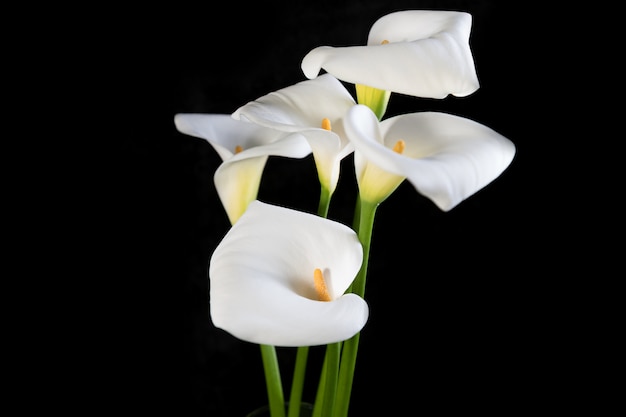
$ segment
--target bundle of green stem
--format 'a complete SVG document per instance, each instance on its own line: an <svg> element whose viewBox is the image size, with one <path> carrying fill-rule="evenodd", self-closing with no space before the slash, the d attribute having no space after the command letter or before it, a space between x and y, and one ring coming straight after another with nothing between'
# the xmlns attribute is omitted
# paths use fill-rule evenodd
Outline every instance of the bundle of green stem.
<svg viewBox="0 0 626 417"><path fill-rule="evenodd" d="M360 337L360 332L347 340L326 345L326 351L319 380L314 406L313 417L331 416L336 417L347 417L349 408ZM294 372L289 398L287 414L285 416L285 400L276 351L274 347L269 345L260 345L262 356L268 394L271 417L299 417L309 352L309 346L302 346L297 348ZM363 247L363 260L360 270L348 291L364 297L371 240L375 215L379 202L375 203L364 201L358 196L354 214L353 226ZM323 186L318 209L318 216L327 217L330 202L330 193Z"/></svg>

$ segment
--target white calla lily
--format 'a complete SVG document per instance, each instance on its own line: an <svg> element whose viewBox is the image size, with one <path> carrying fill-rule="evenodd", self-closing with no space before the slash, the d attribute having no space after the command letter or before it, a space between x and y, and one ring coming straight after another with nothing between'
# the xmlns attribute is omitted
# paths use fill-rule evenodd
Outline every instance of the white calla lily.
<svg viewBox="0 0 626 417"><path fill-rule="evenodd" d="M368 305L362 298L352 293L344 294L360 269L363 257L362 247L354 231L343 224L311 214L256 201L250 203L248 209L227 233L212 255L209 268L210 284L210 313L214 325L245 341L260 344L278 346L311 346L332 343L348 339L363 329L368 317ZM314 281L316 268L322 275L330 301L323 301Z"/></svg>
<svg viewBox="0 0 626 417"><path fill-rule="evenodd" d="M472 16L466 12L419 10L392 12L382 17L373 24L369 32L367 46L356 46L340 47L320 46L310 51L303 59L301 67L306 77L311 79L317 77L322 68L342 81L414 96L432 98L444 98L450 94L461 97L471 94L480 88L469 43L472 21Z"/></svg>
<svg viewBox="0 0 626 417"><path fill-rule="evenodd" d="M182 113L175 115L174 121L177 129L182 133L207 140L212 146L221 158L223 162L215 172L214 181L219 197L232 225L233 225L246 209L249 202L254 200L257 196L263 171L269 156L280 156L292 158L303 158L311 153L311 149L304 137L297 134L293 134L235 120L230 115L222 114L212 114Z"/></svg>
<svg viewBox="0 0 626 417"><path fill-rule="evenodd" d="M268 94L244 105L235 111L232 116L236 119L250 121L271 128L288 132L296 132L302 134L308 141L312 149L321 185L333 193L338 182L341 160L354 150L343 132L342 119L345 114L356 102L340 81L327 73L315 79L304 81ZM329 126L323 127L324 118L328 120Z"/></svg>
<svg viewBox="0 0 626 417"><path fill-rule="evenodd" d="M370 202L381 202L405 177L417 191L430 199L443 211L448 211L498 177L512 162L516 149L511 141L488 127L469 119L441 112L423 112L399 115L379 122L373 112L365 105L357 105L346 115L345 126L349 138L355 145L355 168L361 197ZM403 149L400 153L391 149L402 140Z"/></svg>

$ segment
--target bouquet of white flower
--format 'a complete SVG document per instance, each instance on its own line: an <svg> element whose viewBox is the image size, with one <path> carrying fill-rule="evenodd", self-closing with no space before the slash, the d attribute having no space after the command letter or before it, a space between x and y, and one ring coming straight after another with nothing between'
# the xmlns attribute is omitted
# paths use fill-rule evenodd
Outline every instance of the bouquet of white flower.
<svg viewBox="0 0 626 417"><path fill-rule="evenodd" d="M405 180L442 210L447 212L498 177L512 162L516 150L512 142L490 128L473 120L442 112L416 112L385 118L388 101L393 93L437 99L450 95L467 96L480 88L469 43L472 16L466 12L409 10L384 15L372 25L366 45L343 47L320 46L310 51L302 60L302 70L307 79L248 102L229 114L178 113L175 117L176 128L184 134L208 140L223 161L214 174L215 188L232 226L211 256L209 271L210 287L210 317L214 325L242 340L260 345L271 417L299 417L309 346L327 345L323 367L318 373L318 391L310 406L313 416L347 417L361 331L367 324L369 309L364 297L372 232L377 209ZM268 157L302 158L313 155L321 189L316 215L260 201L257 194ZM353 153L357 192L352 225L347 225L328 219L329 205L337 188L342 160ZM289 397L285 398L275 348L279 346L298 349ZM356 98L347 90L343 83L355 84Z"/></svg>

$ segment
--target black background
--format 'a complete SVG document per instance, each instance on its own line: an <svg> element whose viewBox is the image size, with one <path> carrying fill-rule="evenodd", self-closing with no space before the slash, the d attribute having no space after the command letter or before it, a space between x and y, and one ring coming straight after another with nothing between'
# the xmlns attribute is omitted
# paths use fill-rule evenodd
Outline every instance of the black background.
<svg viewBox="0 0 626 417"><path fill-rule="evenodd" d="M259 346L243 342L212 326L209 314L207 262L229 226L211 179L221 160L206 141L177 133L172 120L176 112L230 113L248 101L305 79L299 62L310 49L320 45L341 46L365 44L370 25L384 14L403 9L465 10L473 15L471 44L481 88L469 97L438 100L392 95L386 116L432 109L453 113L485 124L513 141L518 149L511 166L493 182L446 214L405 183L378 209L373 236L366 297L370 307L370 318L362 333L350 414L359 417L377 409L388 410L381 415L433 415L471 412L498 415L535 411L538 403L555 396L554 380L563 377L562 359L553 343L558 318L547 314L555 286L545 279L544 259L552 257L553 227L561 221L541 196L559 182L559 172L542 175L548 142L555 146L562 140L547 117L560 91L539 46L545 14L538 4L489 1L388 1L282 2L224 5L218 10L177 10L171 17L151 22L128 42L135 59L150 56L150 67L117 67L130 81L119 97L130 119L125 132L116 136L121 161L109 168L125 177L112 208L117 239L111 253L125 262L117 290L133 314L125 315L114 339L103 341L110 353L102 368L116 375L116 384L107 385L105 397L125 410L145 415L157 411L176 416L238 417L267 402ZM312 212L316 211L319 188L312 159L294 160L270 157L260 188L259 200ZM351 159L347 157L328 217L350 225L356 195ZM294 350L279 349L285 388L289 388ZM313 347L308 376L315 381L321 350ZM314 383L305 386L305 399L313 400ZM557 87L545 90L546 79Z"/></svg>

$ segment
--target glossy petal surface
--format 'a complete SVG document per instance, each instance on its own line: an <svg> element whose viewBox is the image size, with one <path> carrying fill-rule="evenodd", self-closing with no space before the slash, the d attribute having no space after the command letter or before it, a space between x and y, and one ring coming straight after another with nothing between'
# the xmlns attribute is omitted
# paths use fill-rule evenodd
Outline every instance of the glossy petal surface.
<svg viewBox="0 0 626 417"><path fill-rule="evenodd" d="M304 57L301 66L306 77L311 79L317 77L322 68L342 81L358 84L362 84L384 90L420 97L443 98L451 94L457 96L467 96L480 88L469 43L472 21L471 15L465 12L443 11L410 10L392 13L384 16L373 24L369 33L367 46L355 46L341 47L321 46L312 50ZM390 42L382 45L383 40Z"/></svg>
<svg viewBox="0 0 626 417"><path fill-rule="evenodd" d="M296 133L290 133L236 120L229 115L219 114L211 114L183 113L175 115L175 124L178 130L182 133L207 140L220 156L224 162L218 167L214 176L214 181L219 197L231 223L235 223L245 210L249 202L256 199L261 179L265 165L269 156L279 156L293 158L303 158L311 153L311 148L304 137ZM237 147L241 148L240 152L234 153Z"/></svg>
<svg viewBox="0 0 626 417"><path fill-rule="evenodd" d="M435 112L427 112L406 114L387 119L379 123L372 111L364 105L357 105L351 110L346 118L346 132L355 146L355 168L358 179L368 164L373 164L392 175L404 177L421 193L433 201L441 210L448 211L495 179L509 166L515 154L515 146L511 141L488 127L469 119L445 113ZM400 155L391 149L400 138L406 145L404 152ZM378 183L360 184L359 187L376 187Z"/></svg>
<svg viewBox="0 0 626 417"><path fill-rule="evenodd" d="M309 346L326 344L348 339L362 329L368 318L367 302L354 294L344 294L359 270L362 260L362 248L354 231L342 224L314 215L253 200L244 214L226 235L213 254L210 264L210 312L214 325L227 331L239 339L255 343L279 346ZM332 301L318 301L312 276L316 267L322 269Z"/></svg>
<svg viewBox="0 0 626 417"><path fill-rule="evenodd" d="M299 133L305 137L311 147L322 184L332 191L335 189L338 180L341 160L354 150L343 132L343 118L345 114L355 103L351 95L337 79L327 73L315 79L304 81L271 93L246 104L238 109L233 114L233 118L240 120L246 120L270 128L287 132ZM331 132L322 128L322 122L325 118L329 119L331 126Z"/></svg>

